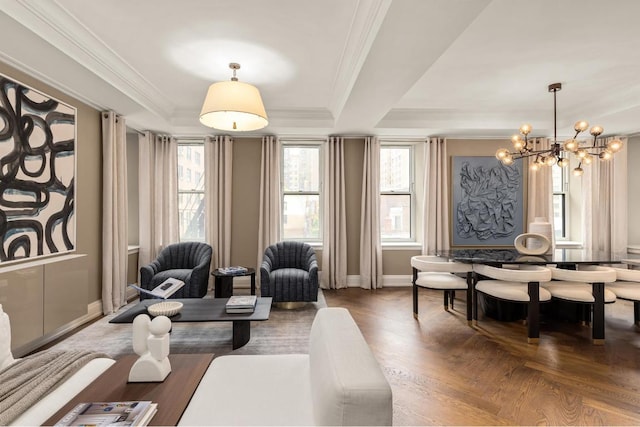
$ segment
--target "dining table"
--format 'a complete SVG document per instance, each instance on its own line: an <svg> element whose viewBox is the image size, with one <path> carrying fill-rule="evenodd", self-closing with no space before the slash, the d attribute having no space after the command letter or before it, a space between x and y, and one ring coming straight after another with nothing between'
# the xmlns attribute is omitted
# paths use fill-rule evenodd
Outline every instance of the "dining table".
<svg viewBox="0 0 640 427"><path fill-rule="evenodd" d="M568 248L556 249L547 254L539 255L522 254L514 248L461 248L436 251L436 255L454 261L475 264L483 264L498 267L524 265L537 265L541 266L552 265L564 269L578 269L580 265L612 265L623 264L631 266L640 266L640 255L623 252L616 252L598 251L575 248ZM592 283L592 292L594 297L592 325L593 329L592 334L594 342L603 341L605 336L604 295L605 283ZM528 324L529 336L536 336L539 332L539 325L538 316L533 316L534 324ZM539 292L530 292L530 298L537 298ZM475 287L476 278L469 284ZM535 306L539 306L539 301L535 301ZM536 285L529 283L530 288Z"/></svg>

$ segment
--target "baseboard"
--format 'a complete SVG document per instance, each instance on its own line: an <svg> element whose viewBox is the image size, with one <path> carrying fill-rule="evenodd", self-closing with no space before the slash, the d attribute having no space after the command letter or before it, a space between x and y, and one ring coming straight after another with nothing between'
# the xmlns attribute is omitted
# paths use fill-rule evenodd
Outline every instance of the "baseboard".
<svg viewBox="0 0 640 427"><path fill-rule="evenodd" d="M407 287L412 286L412 275L383 275L383 287Z"/></svg>
<svg viewBox="0 0 640 427"><path fill-rule="evenodd" d="M412 285L412 275L383 275L382 283L382 287L406 287ZM347 275L347 287L352 288L357 288L361 287L360 275Z"/></svg>
<svg viewBox="0 0 640 427"><path fill-rule="evenodd" d="M87 314L72 321L43 336L20 347L12 350L14 357L22 357L49 343L75 329L101 316L102 316L102 300L97 300L87 305Z"/></svg>

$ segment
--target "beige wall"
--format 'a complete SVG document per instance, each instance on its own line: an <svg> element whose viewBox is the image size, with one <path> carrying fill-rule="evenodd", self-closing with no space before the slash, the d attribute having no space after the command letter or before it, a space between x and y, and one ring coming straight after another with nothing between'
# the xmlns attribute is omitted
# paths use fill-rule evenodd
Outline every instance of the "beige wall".
<svg viewBox="0 0 640 427"><path fill-rule="evenodd" d="M77 108L77 129L76 160L77 164L76 185L76 253L87 254L88 278L87 303L101 299L101 233L102 203L101 196L102 192L101 183L102 166L101 157L101 124L99 111L5 64L0 63L0 72L10 78L43 92Z"/></svg>
<svg viewBox="0 0 640 427"><path fill-rule="evenodd" d="M256 266L258 255L258 224L260 178L261 156L261 138L234 138L233 146L232 185L233 196L232 203L232 222L231 265Z"/></svg>
<svg viewBox="0 0 640 427"><path fill-rule="evenodd" d="M138 189L138 160L139 156L138 143L138 132L127 133L126 137L127 173L128 213L128 245L139 245L139 198L137 197Z"/></svg>

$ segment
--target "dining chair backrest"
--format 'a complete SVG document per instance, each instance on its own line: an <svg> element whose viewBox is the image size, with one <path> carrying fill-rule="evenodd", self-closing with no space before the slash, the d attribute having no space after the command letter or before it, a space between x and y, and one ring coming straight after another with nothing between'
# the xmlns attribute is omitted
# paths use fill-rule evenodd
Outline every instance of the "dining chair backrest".
<svg viewBox="0 0 640 427"><path fill-rule="evenodd" d="M502 268L494 267L482 264L473 264L473 270L477 273L497 280L526 283L531 282L547 282L551 280L551 272L548 268L541 266L520 266L520 269Z"/></svg>
<svg viewBox="0 0 640 427"><path fill-rule="evenodd" d="M599 283L612 282L616 280L616 271L610 267L591 265L587 265L583 266L579 266L577 270L562 269L555 267L548 267L554 280L555 280L590 283Z"/></svg>
<svg viewBox="0 0 640 427"><path fill-rule="evenodd" d="M413 256L411 259L411 266L421 271L430 272L468 273L472 271L472 264L470 264L452 261L443 257L427 255L422 255L420 256Z"/></svg>
<svg viewBox="0 0 640 427"><path fill-rule="evenodd" d="M619 281L640 282L640 270L636 270L621 268L613 268L616 273L616 280Z"/></svg>

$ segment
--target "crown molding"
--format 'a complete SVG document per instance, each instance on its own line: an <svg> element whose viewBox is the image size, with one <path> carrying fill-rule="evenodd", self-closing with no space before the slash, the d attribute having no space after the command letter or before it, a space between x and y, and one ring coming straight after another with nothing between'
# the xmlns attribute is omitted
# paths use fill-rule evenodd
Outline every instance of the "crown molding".
<svg viewBox="0 0 640 427"><path fill-rule="evenodd" d="M112 50L100 39L83 25L60 5L54 1L0 0L3 12L10 16L31 31L138 104L154 114L166 119L170 117L173 110L173 105L159 90ZM83 96L75 92L73 95L87 101L87 96ZM48 82L54 86L59 87L55 82ZM37 73L39 78L43 78L41 73Z"/></svg>
<svg viewBox="0 0 640 427"><path fill-rule="evenodd" d="M14 68L27 74L45 84L58 89L66 94L95 109L100 110L104 109L104 107L94 102L94 100L87 98L84 94L79 92L67 85L42 73L38 70L0 51L0 61L1 61Z"/></svg>

